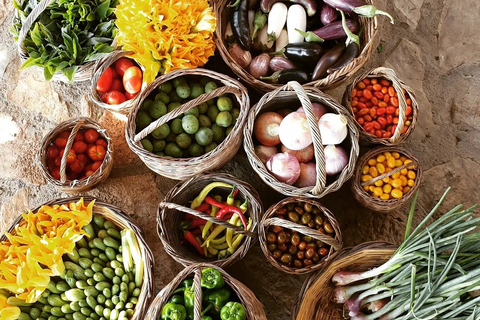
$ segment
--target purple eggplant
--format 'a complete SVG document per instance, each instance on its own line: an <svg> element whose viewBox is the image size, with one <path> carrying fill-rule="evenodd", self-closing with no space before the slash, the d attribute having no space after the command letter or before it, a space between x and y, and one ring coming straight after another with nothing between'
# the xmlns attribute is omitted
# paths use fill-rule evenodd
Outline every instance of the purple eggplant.
<svg viewBox="0 0 480 320"><path fill-rule="evenodd" d="M259 79L264 80L268 80L273 83L275 84L279 83L281 84L285 84L289 82L290 81L296 81L302 84L309 82L310 80L308 73L303 70L299 69L285 69L287 70L282 70L274 72L271 76L267 77L262 77Z"/></svg>
<svg viewBox="0 0 480 320"><path fill-rule="evenodd" d="M305 37L305 41L310 42L322 42L328 40L334 40L341 39L347 37L344 29L342 26L342 21L337 21L329 24L318 29L314 31L302 32L298 30L296 31L299 32ZM347 18L346 23L349 30L355 34L358 30L358 23L355 21Z"/></svg>
<svg viewBox="0 0 480 320"><path fill-rule="evenodd" d="M274 56L270 61L269 65L271 70L274 72L282 70L291 69L295 68L295 65L289 60L283 57L279 56Z"/></svg>
<svg viewBox="0 0 480 320"><path fill-rule="evenodd" d="M320 14L320 19L323 25L327 25L338 20L338 11L330 6L326 4L323 4Z"/></svg>
<svg viewBox="0 0 480 320"><path fill-rule="evenodd" d="M288 2L295 3L302 5L305 9L307 13L307 15L311 17L311 16L316 15L315 14L317 10L317 4L316 0L287 0ZM260 3L260 9L265 13L271 12L270 11L271 7L277 2L286 1L284 0L261 0Z"/></svg>
<svg viewBox="0 0 480 320"><path fill-rule="evenodd" d="M305 66L313 67L320 58L323 53L323 49L321 45L313 42L303 42L299 43L292 43L288 44L280 50L270 54L275 55L280 54L287 58L293 62Z"/></svg>
<svg viewBox="0 0 480 320"><path fill-rule="evenodd" d="M390 20L393 25L394 21L392 16L386 12L379 10L374 6L365 2L367 1L361 0L324 0L324 3L336 9L341 10L345 12L354 12L360 15L368 17L372 17L378 14L387 16Z"/></svg>
<svg viewBox="0 0 480 320"><path fill-rule="evenodd" d="M344 42L341 42L329 50L321 57L316 66L313 72L312 77L312 81L315 81L323 78L328 75L327 71L331 67L337 63L342 56L344 52L346 47Z"/></svg>
<svg viewBox="0 0 480 320"><path fill-rule="evenodd" d="M231 22L232 30L234 37L237 41L245 50L249 50L251 46L252 42L250 35L248 20L248 0L237 0L235 4L233 4L234 8L232 15Z"/></svg>

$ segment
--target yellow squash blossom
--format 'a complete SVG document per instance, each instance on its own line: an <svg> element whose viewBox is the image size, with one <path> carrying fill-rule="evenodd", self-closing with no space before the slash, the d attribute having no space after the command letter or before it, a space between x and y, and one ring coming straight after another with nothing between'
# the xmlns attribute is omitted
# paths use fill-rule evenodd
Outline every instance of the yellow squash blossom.
<svg viewBox="0 0 480 320"><path fill-rule="evenodd" d="M7 301L7 297L3 295L0 292L0 320L17 320L20 315L21 311L18 307L9 305Z"/></svg>

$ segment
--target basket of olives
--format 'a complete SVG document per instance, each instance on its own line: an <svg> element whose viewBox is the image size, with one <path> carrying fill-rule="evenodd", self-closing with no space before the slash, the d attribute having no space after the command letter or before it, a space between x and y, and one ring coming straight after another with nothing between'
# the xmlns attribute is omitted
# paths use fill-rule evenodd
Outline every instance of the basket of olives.
<svg viewBox="0 0 480 320"><path fill-rule="evenodd" d="M161 175L172 179L183 180L205 171L211 171L221 168L235 155L242 143L242 135L250 104L247 90L241 83L222 74L204 69L186 69L172 72L156 79L141 92L129 116L126 128L126 138L129 146L151 170Z"/></svg>
<svg viewBox="0 0 480 320"><path fill-rule="evenodd" d="M338 222L332 213L317 201L304 197L289 197L271 206L263 216L259 230L259 240L261 248L268 261L278 269L290 274L304 274L319 269L334 257L342 247L342 238Z"/></svg>

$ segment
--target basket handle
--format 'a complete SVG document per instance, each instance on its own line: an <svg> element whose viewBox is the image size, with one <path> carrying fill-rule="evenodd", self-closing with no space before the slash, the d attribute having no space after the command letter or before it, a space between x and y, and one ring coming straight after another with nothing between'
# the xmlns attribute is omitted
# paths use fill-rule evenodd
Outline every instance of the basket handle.
<svg viewBox="0 0 480 320"><path fill-rule="evenodd" d="M194 320L201 320L202 304L202 294L203 294L201 286L201 278L202 272L201 274L202 267L198 267L200 268L196 268L194 275Z"/></svg>
<svg viewBox="0 0 480 320"><path fill-rule="evenodd" d="M392 175L401 171L402 170L413 166L413 170L417 168L417 163L412 162L410 163L404 164L401 166L396 168L389 172L387 172L383 174L373 178L367 181L361 183L362 188L364 186L370 185L376 182Z"/></svg>
<svg viewBox="0 0 480 320"><path fill-rule="evenodd" d="M293 230L311 237L321 241L330 245L337 251L341 249L342 245L338 240L332 237L326 235L314 229L300 225L288 220L276 217L266 219L263 223L265 227L273 225L284 227Z"/></svg>
<svg viewBox="0 0 480 320"><path fill-rule="evenodd" d="M19 46L20 52L25 52L24 41L32 25L43 11L54 1L52 0L42 0L30 13L26 20L22 23L22 26L20 30L17 42L18 48Z"/></svg>
<svg viewBox="0 0 480 320"><path fill-rule="evenodd" d="M85 120L79 120L72 130L68 138L61 161L60 171L61 183L65 183L66 179L66 174L67 158L72 146L76 135L85 122Z"/></svg>
<svg viewBox="0 0 480 320"><path fill-rule="evenodd" d="M236 232L247 236L252 238L256 238L256 233L233 225L223 220L221 220L213 216L207 214L187 207L174 203L162 201L159 206L162 208L166 208L178 210L195 216L199 218L213 222L215 224L231 229Z"/></svg>
<svg viewBox="0 0 480 320"><path fill-rule="evenodd" d="M137 134L135 135L134 140L137 143L148 135L156 129L162 125L193 108L209 100L227 93L231 93L237 95L241 94L241 91L237 88L229 86L223 86L208 93L205 93L192 100L189 101L183 104L179 107L172 111L166 114L153 122Z"/></svg>
<svg viewBox="0 0 480 320"><path fill-rule="evenodd" d="M316 183L311 192L315 195L320 195L326 184L326 168L324 152L324 147L322 142L319 128L313 110L312 104L307 94L301 85L295 81L289 81L283 90L295 92L304 110L309 127L312 135L313 141L314 153L316 161Z"/></svg>

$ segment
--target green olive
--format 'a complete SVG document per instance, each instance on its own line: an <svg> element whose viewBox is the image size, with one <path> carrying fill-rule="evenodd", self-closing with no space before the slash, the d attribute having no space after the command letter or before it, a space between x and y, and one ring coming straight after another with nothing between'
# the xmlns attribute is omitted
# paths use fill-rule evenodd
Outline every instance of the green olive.
<svg viewBox="0 0 480 320"><path fill-rule="evenodd" d="M152 121L152 119L148 112L143 111L139 111L136 118L136 124L138 128L139 131L143 129L149 125Z"/></svg>
<svg viewBox="0 0 480 320"><path fill-rule="evenodd" d="M184 100L177 95L176 90L172 90L170 94L169 93L170 103L175 102L181 102Z"/></svg>
<svg viewBox="0 0 480 320"><path fill-rule="evenodd" d="M153 119L157 119L166 114L167 112L167 108L165 104L161 101L159 100L155 100L151 105L149 108L149 113Z"/></svg>
<svg viewBox="0 0 480 320"><path fill-rule="evenodd" d="M216 124L213 124L211 127L212 130L214 135L213 136L213 141L217 143L221 143L225 138L225 129L220 126Z"/></svg>
<svg viewBox="0 0 480 320"><path fill-rule="evenodd" d="M232 117L234 122L236 121L239 116L240 112L241 111L237 108L233 108L231 111Z"/></svg>
<svg viewBox="0 0 480 320"><path fill-rule="evenodd" d="M312 209L313 209L311 204L306 202L304 205L304 209L305 211L310 213L311 211L312 213Z"/></svg>
<svg viewBox="0 0 480 320"><path fill-rule="evenodd" d="M172 91L173 87L171 82L165 82L161 84L158 88L160 90L168 94Z"/></svg>
<svg viewBox="0 0 480 320"><path fill-rule="evenodd" d="M227 111L222 111L216 116L215 123L218 125L225 128L228 127L232 124L233 119L231 114Z"/></svg>
<svg viewBox="0 0 480 320"><path fill-rule="evenodd" d="M208 117L209 116L203 115L199 115L198 118L200 127L205 127L209 128L213 125Z"/></svg>
<svg viewBox="0 0 480 320"><path fill-rule="evenodd" d="M206 114L208 110L209 106L208 104L204 102L204 103L201 104L197 106L199 110L199 113L202 114Z"/></svg>
<svg viewBox="0 0 480 320"><path fill-rule="evenodd" d="M188 134L184 133L180 133L176 138L176 143L180 148L184 149L188 148L191 144L191 138Z"/></svg>
<svg viewBox="0 0 480 320"><path fill-rule="evenodd" d="M297 213L294 211L289 211L288 214L288 219L295 223L299 221L299 217L298 213Z"/></svg>
<svg viewBox="0 0 480 320"><path fill-rule="evenodd" d="M178 77L174 79L173 80L173 86L176 88L181 85L188 85L186 79L182 77Z"/></svg>
<svg viewBox="0 0 480 320"><path fill-rule="evenodd" d="M167 137L170 133L170 128L166 122L159 127L157 128L151 133L154 138L157 139L163 139Z"/></svg>
<svg viewBox="0 0 480 320"><path fill-rule="evenodd" d="M199 84L199 83L194 82L190 84L190 93L189 98L192 99L196 98L204 93L204 87Z"/></svg>
<svg viewBox="0 0 480 320"><path fill-rule="evenodd" d="M327 233L334 233L334 230L332 226L329 222L325 221L323 225L324 229Z"/></svg>
<svg viewBox="0 0 480 320"><path fill-rule="evenodd" d="M298 250L297 246L292 245L290 246L289 247L288 252L293 255L294 253L295 255Z"/></svg>
<svg viewBox="0 0 480 320"><path fill-rule="evenodd" d="M182 127L185 132L189 134L195 134L199 129L199 123L197 118L193 115L185 115L182 119Z"/></svg>
<svg viewBox="0 0 480 320"><path fill-rule="evenodd" d="M174 143L168 143L165 149L166 154L173 157L178 158L182 157L183 153L181 149Z"/></svg>
<svg viewBox="0 0 480 320"><path fill-rule="evenodd" d="M167 143L174 142L176 138L177 135L172 132L170 132L170 133L165 139L165 140Z"/></svg>
<svg viewBox="0 0 480 320"><path fill-rule="evenodd" d="M315 215L315 216L314 220L316 224L321 226L322 224L323 226L323 219L321 215Z"/></svg>
<svg viewBox="0 0 480 320"><path fill-rule="evenodd" d="M213 124L216 120L217 115L220 113L220 112L216 106L214 105L210 105L212 106L209 106L207 111L207 115Z"/></svg>
<svg viewBox="0 0 480 320"><path fill-rule="evenodd" d="M162 140L154 139L153 144L152 142L153 148L153 152L159 152L164 150L166 146L166 144L165 140Z"/></svg>
<svg viewBox="0 0 480 320"><path fill-rule="evenodd" d="M155 155L163 157L167 155L166 154L165 152L156 152Z"/></svg>
<svg viewBox="0 0 480 320"><path fill-rule="evenodd" d="M203 76L202 76L198 82L200 85L204 86L209 82L211 81L209 77Z"/></svg>
<svg viewBox="0 0 480 320"><path fill-rule="evenodd" d="M150 152L154 151L153 150L153 146L150 140L148 139L145 139L141 140L141 143L144 149Z"/></svg>
<svg viewBox="0 0 480 320"><path fill-rule="evenodd" d="M219 97L217 101L217 106L220 111L228 111L232 110L233 106L233 104L230 98L228 97Z"/></svg>
<svg viewBox="0 0 480 320"><path fill-rule="evenodd" d="M179 84L176 88L176 92L179 97L183 99L187 99L190 95L191 91L190 86L189 88L188 84Z"/></svg>
<svg viewBox="0 0 480 320"><path fill-rule="evenodd" d="M214 134L212 130L212 129L205 127L201 127L203 128L199 128L197 132L195 134L195 139L198 144L202 146L206 146L212 143Z"/></svg>
<svg viewBox="0 0 480 320"><path fill-rule="evenodd" d="M157 101L161 101L162 102L166 105L170 102L170 98L167 93L163 92L159 92L155 97L156 102Z"/></svg>
<svg viewBox="0 0 480 320"><path fill-rule="evenodd" d="M196 157L200 156L205 153L205 148L196 143L194 143L190 145L188 149L189 152L192 157Z"/></svg>
<svg viewBox="0 0 480 320"><path fill-rule="evenodd" d="M277 245L274 243L270 243L269 245L268 243L268 247L267 245L269 251L275 251L277 249Z"/></svg>
<svg viewBox="0 0 480 320"><path fill-rule="evenodd" d="M280 261L285 264L287 264L291 262L292 261L292 257L291 254L287 253L286 253L281 256Z"/></svg>
<svg viewBox="0 0 480 320"><path fill-rule="evenodd" d="M277 238L275 234L271 232L267 232L266 237L268 243L275 243Z"/></svg>
<svg viewBox="0 0 480 320"><path fill-rule="evenodd" d="M210 143L209 145L205 146L205 153L207 153L214 150L217 146L218 145L214 142Z"/></svg>
<svg viewBox="0 0 480 320"><path fill-rule="evenodd" d="M184 114L187 115L191 114L198 118L199 114L199 112L198 107L193 107L193 108L185 112Z"/></svg>
<svg viewBox="0 0 480 320"><path fill-rule="evenodd" d="M172 132L176 134L179 134L184 132L182 125L182 120L177 118L172 121L170 127Z"/></svg>
<svg viewBox="0 0 480 320"><path fill-rule="evenodd" d="M234 127L234 126L230 126L226 128L225 133L227 137L233 129Z"/></svg>
<svg viewBox="0 0 480 320"><path fill-rule="evenodd" d="M172 112L173 111L182 105L181 104L180 102L172 102L168 104L167 109L168 113ZM178 117L177 115L177 118L181 118L182 116L183 115L179 115Z"/></svg>
<svg viewBox="0 0 480 320"><path fill-rule="evenodd" d="M301 220L302 224L307 224L311 221L312 217L310 213L304 213L303 215L302 213Z"/></svg>
<svg viewBox="0 0 480 320"><path fill-rule="evenodd" d="M150 107L153 103L153 101L149 99L145 99L142 104L140 108L140 110L147 111L148 111Z"/></svg>
<svg viewBox="0 0 480 320"><path fill-rule="evenodd" d="M209 81L209 82L205 84L205 93L208 93L218 88L217 84L214 82L213 81Z"/></svg>
<svg viewBox="0 0 480 320"><path fill-rule="evenodd" d="M309 236L304 236L303 239L304 242L309 243L313 241L313 238Z"/></svg>

